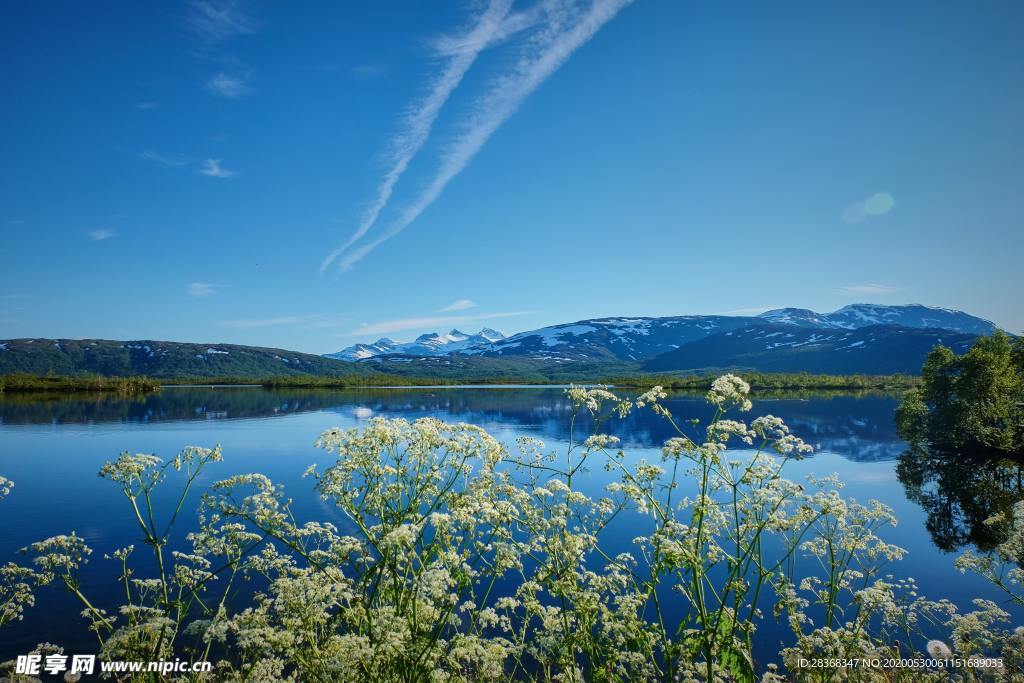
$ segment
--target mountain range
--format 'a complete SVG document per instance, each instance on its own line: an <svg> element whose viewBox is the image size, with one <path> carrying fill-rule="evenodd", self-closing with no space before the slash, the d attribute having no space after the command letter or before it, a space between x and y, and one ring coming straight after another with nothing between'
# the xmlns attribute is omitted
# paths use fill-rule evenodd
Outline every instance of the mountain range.
<svg viewBox="0 0 1024 683"><path fill-rule="evenodd" d="M442 338L446 335L426 335L407 345L381 339L377 344L349 347L331 357L368 362L390 367L429 356L477 356L482 358L527 359L543 363L614 362L634 363L645 371L674 371L733 368L766 371L882 374L919 372L925 355L935 344L943 343L962 353L976 337L997 330L993 322L959 311L913 304L899 305L853 304L827 314L796 308L773 309L755 316L699 315L664 317L616 317L589 319L532 330L495 340L477 335L471 344L460 340L457 345L433 344L426 353L416 350L425 344L420 340Z"/></svg>
<svg viewBox="0 0 1024 683"><path fill-rule="evenodd" d="M918 374L928 351L941 343L962 354L978 336L996 331L994 323L960 311L911 304L898 306L854 304L826 314L795 308L776 309L753 316L705 315L594 318L508 335L486 328L473 335L454 330L444 334L425 334L406 344L383 338L371 344L357 344L323 357L279 349L225 344L196 344L148 340L131 341L29 338L0 340L0 373L66 374L145 375L162 378L209 377L259 378L290 375L369 377L377 372L421 378L581 381L638 372L688 372L734 370L836 374Z"/></svg>

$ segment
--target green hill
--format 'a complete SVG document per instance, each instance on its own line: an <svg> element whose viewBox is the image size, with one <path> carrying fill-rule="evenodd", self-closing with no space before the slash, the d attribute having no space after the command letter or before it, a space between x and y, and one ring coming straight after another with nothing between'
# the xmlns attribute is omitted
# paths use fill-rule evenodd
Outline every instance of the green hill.
<svg viewBox="0 0 1024 683"><path fill-rule="evenodd" d="M0 374L29 373L37 375L76 375L86 373L108 376L145 376L161 378L208 377L242 377L260 378L300 375L317 375L335 377L373 374L372 369L324 357L280 349L224 344L200 344L145 340L121 341L90 339L37 339L13 339L0 341Z"/></svg>

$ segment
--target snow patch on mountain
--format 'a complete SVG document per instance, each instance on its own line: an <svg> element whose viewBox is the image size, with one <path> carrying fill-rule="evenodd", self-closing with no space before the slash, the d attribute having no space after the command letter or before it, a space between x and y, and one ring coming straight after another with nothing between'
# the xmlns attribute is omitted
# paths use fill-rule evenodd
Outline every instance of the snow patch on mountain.
<svg viewBox="0 0 1024 683"><path fill-rule="evenodd" d="M782 324L789 324L807 327L832 327L833 325L828 321L827 316L820 314L808 309L793 308L772 309L761 314L757 317L765 319L773 323Z"/></svg>
<svg viewBox="0 0 1024 683"><path fill-rule="evenodd" d="M821 314L805 309L789 308L770 310L758 316L775 324L790 324L805 327L815 327L857 329L874 325L891 325L919 329L947 329L970 334L991 334L997 327L992 322L957 310L926 306L918 304L896 305L870 304L850 304L830 313Z"/></svg>
<svg viewBox="0 0 1024 683"><path fill-rule="evenodd" d="M567 342L565 335L579 336L596 331L597 328L591 325L574 324L555 328L547 328L529 333L525 333L525 336L533 337L539 340L547 347L555 347ZM518 335L510 338L514 340Z"/></svg>

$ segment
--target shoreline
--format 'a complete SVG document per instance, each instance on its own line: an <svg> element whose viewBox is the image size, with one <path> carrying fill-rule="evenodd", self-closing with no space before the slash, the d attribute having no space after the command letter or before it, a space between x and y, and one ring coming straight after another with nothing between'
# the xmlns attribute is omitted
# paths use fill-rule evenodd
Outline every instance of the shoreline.
<svg viewBox="0 0 1024 683"><path fill-rule="evenodd" d="M174 378L94 376L45 376L24 374L0 376L0 394L59 394L104 393L127 395L149 394L164 388L202 388L259 387L270 389L406 389L565 388L574 384L590 387L603 386L625 389L647 389L658 384L668 391L707 391L716 375L676 375L596 376L583 373L580 377L568 380L561 378L546 381L542 378L521 380L504 377L485 378L399 377L360 378L359 382L350 379L313 376L295 376L264 378L220 377ZM752 393L803 391L845 392L877 391L896 393L918 386L921 380L918 376L898 375L826 375L799 373L767 373L734 371L748 382Z"/></svg>

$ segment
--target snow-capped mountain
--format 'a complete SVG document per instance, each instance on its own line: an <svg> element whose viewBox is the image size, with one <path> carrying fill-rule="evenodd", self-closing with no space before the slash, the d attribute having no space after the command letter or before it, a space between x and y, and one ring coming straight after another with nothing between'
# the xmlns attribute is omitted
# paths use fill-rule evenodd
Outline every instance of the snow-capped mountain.
<svg viewBox="0 0 1024 683"><path fill-rule="evenodd" d="M873 325L896 325L904 327L923 329L946 329L972 334L990 334L997 329L995 323L957 310L924 306L919 304L899 305L851 304L831 313L821 314L805 309L790 308L776 309L762 313L758 317L774 323L798 325L804 327L831 327L845 329L856 329Z"/></svg>
<svg viewBox="0 0 1024 683"><path fill-rule="evenodd" d="M329 354L325 354L326 357L350 361L355 361L390 353L400 353L397 349L403 345L391 339L385 337L379 339L375 342L368 344L361 343L350 346L338 352Z"/></svg>
<svg viewBox="0 0 1024 683"><path fill-rule="evenodd" d="M470 350L464 353L492 357L525 356L537 359L561 362L579 360L639 360L656 356L708 335L741 327L756 322L756 318L713 315L709 316L647 317L625 317L590 319L516 334L496 343Z"/></svg>
<svg viewBox="0 0 1024 683"><path fill-rule="evenodd" d="M540 360L563 362L582 360L613 360L630 361L650 359L709 337L748 327L761 328L781 325L816 330L854 330L876 325L897 326L910 329L941 329L969 335L990 334L997 328L992 322L959 311L916 305L889 306L866 304L854 304L826 314L798 308L785 308L768 311L757 316L725 316L719 315L652 318L647 317L590 319L517 334L499 342L469 350L464 353L494 357L526 356Z"/></svg>
<svg viewBox="0 0 1024 683"><path fill-rule="evenodd" d="M467 352L479 347L486 346L506 338L500 331L485 327L478 333L469 335L454 329L445 334L429 333L421 335L411 342L401 343L388 338L382 338L371 344L355 344L335 353L326 354L326 357L350 361L363 360L377 356L388 355L438 356L456 352Z"/></svg>

